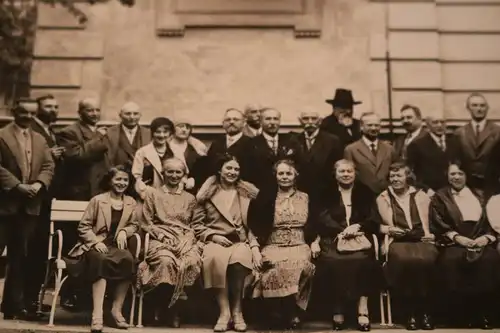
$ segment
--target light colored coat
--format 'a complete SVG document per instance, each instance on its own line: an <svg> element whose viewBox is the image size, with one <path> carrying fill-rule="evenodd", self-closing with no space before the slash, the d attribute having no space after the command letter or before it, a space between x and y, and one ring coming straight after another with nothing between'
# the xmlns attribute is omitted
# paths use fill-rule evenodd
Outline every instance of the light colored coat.
<svg viewBox="0 0 500 333"><path fill-rule="evenodd" d="M96 244L105 240L108 236L111 223L111 217L112 213L110 193L106 192L95 196L91 199L80 221L77 229L79 237L79 241L69 253L69 257L77 257L90 250ZM123 212L114 236L115 238L121 230L126 231L127 237L131 237L138 229L138 221L135 212L136 203L134 199L128 196L124 196L123 201Z"/></svg>

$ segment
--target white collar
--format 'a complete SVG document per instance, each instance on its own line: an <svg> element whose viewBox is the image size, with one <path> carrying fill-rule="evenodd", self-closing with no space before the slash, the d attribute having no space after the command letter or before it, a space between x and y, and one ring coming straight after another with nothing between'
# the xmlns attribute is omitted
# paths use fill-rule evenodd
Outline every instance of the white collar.
<svg viewBox="0 0 500 333"><path fill-rule="evenodd" d="M277 141L278 139L278 134L277 134L273 137L267 133L266 132L262 132L262 134L267 141Z"/></svg>
<svg viewBox="0 0 500 333"><path fill-rule="evenodd" d="M471 120L471 125L472 125L474 130L476 130L477 125L479 125L480 130L484 129L484 128L486 124L486 118L484 118L484 119L478 122L472 119Z"/></svg>
<svg viewBox="0 0 500 333"><path fill-rule="evenodd" d="M305 131L304 132L305 138L310 140L314 140L317 136L319 132L319 128L317 129L310 135Z"/></svg>
<svg viewBox="0 0 500 333"><path fill-rule="evenodd" d="M367 145L370 149L372 144L374 144L376 148L378 145L378 139L377 139L374 141L370 141L367 137L363 135L362 138L362 139L366 145Z"/></svg>
<svg viewBox="0 0 500 333"><path fill-rule="evenodd" d="M446 141L445 138L446 140L446 135L444 134L440 136L438 136L435 134L431 132L429 132L429 133L434 140L435 141L440 144L441 140Z"/></svg>
<svg viewBox="0 0 500 333"><path fill-rule="evenodd" d="M391 185L390 187L389 185L388 189L391 193L391 194L397 198L403 198L412 194L416 192L417 192L416 188L412 186L409 186L408 190L402 195L397 195Z"/></svg>
<svg viewBox="0 0 500 333"><path fill-rule="evenodd" d="M129 133L133 135L137 132L139 126L136 126L133 128L132 129L128 128L122 124L121 126L125 133Z"/></svg>
<svg viewBox="0 0 500 333"><path fill-rule="evenodd" d="M416 138L420 133L422 129L422 126L419 127L419 128L414 131L410 133L409 134L408 139L412 140Z"/></svg>
<svg viewBox="0 0 500 333"><path fill-rule="evenodd" d="M238 132L240 133L230 136L232 135L226 134L226 140L229 141L235 142L239 140L243 135L243 133L242 132Z"/></svg>

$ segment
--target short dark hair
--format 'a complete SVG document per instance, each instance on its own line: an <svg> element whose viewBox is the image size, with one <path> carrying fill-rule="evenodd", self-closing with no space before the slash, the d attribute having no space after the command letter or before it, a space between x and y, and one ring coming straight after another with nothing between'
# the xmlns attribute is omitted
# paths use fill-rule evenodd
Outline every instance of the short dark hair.
<svg viewBox="0 0 500 333"><path fill-rule="evenodd" d="M487 105L488 105L488 101L487 100L483 94L478 92L473 92L467 97L466 101L466 105L467 109L469 107L470 99L474 97L480 97L484 99Z"/></svg>
<svg viewBox="0 0 500 333"><path fill-rule="evenodd" d="M220 182L220 172L223 166L227 163L231 161L233 161L237 162L240 167L240 177L238 178L241 178L241 171L242 165L236 156L232 155L228 153L224 153L226 154L221 154L217 155L214 165L215 175L217 180Z"/></svg>
<svg viewBox="0 0 500 333"><path fill-rule="evenodd" d="M129 184L126 191L124 192L127 194L131 193L130 189L133 189L133 183L134 179L131 173L131 169L130 166L126 165L117 165L112 167L107 171L107 172L101 179L100 184L99 182L99 187L105 192L109 191L111 188L111 180L117 173L122 172L126 173L128 175L129 179Z"/></svg>
<svg viewBox="0 0 500 333"><path fill-rule="evenodd" d="M406 163L402 161L398 161L391 164L389 168L389 177L391 172L397 172L401 170L405 170L407 182L410 185L415 185L416 181L416 178L412 170Z"/></svg>
<svg viewBox="0 0 500 333"><path fill-rule="evenodd" d="M422 114L421 110L417 106L409 104L404 104L401 108L400 113L401 113L406 110L412 110L415 115L418 119L422 119Z"/></svg>
<svg viewBox="0 0 500 333"><path fill-rule="evenodd" d="M35 99L27 97L20 97L15 100L13 106L12 105L11 111L14 113L21 109L23 109L25 108L20 105L23 104L36 104L37 102Z"/></svg>
<svg viewBox="0 0 500 333"><path fill-rule="evenodd" d="M55 98L55 96L51 94L45 94L47 95L43 95L37 98L36 97L36 101L40 108L42 102L46 100L56 99Z"/></svg>
<svg viewBox="0 0 500 333"><path fill-rule="evenodd" d="M163 117L158 117L153 119L150 125L150 129L151 133L152 134L161 127L166 127L169 132L173 133L174 131L174 124L169 118Z"/></svg>

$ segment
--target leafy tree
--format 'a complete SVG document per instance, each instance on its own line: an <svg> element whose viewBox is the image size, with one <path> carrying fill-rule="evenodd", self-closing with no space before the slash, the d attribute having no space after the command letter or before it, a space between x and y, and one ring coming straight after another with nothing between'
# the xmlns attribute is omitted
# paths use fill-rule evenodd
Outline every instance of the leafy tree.
<svg viewBox="0 0 500 333"><path fill-rule="evenodd" d="M64 7L77 18L81 24L87 22L87 16L74 4L83 2L76 0L0 0L0 91L4 90L7 103L12 100L17 96L28 93L29 74L31 69L34 42L37 18L37 7L39 3L44 3L54 5L60 5ZM85 2L92 4L105 3L113 0L85 0ZM136 0L116 0L127 6L133 6Z"/></svg>

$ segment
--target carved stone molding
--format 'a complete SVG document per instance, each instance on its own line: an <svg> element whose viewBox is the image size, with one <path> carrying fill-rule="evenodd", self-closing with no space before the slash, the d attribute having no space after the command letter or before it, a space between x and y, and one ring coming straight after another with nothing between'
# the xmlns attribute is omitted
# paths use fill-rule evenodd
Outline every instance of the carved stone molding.
<svg viewBox="0 0 500 333"><path fill-rule="evenodd" d="M204 28L293 28L297 38L318 38L321 34L324 0L156 0L156 31L158 36L173 37L182 37L188 27Z"/></svg>

